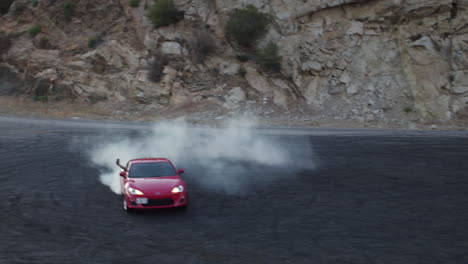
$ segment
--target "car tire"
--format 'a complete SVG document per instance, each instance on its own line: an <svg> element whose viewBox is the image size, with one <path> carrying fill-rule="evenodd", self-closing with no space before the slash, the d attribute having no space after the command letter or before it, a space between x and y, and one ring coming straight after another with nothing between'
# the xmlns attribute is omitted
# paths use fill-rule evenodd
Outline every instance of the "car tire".
<svg viewBox="0 0 468 264"><path fill-rule="evenodd" d="M128 213L129 213L133 210L129 208L128 209L126 197L124 194L123 199L123 209Z"/></svg>
<svg viewBox="0 0 468 264"><path fill-rule="evenodd" d="M181 211L186 211L188 207L188 204L178 207Z"/></svg>

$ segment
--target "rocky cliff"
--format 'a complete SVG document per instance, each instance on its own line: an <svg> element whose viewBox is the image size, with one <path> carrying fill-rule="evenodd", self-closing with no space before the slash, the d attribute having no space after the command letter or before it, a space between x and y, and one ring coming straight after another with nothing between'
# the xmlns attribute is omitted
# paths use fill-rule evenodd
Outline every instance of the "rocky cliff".
<svg viewBox="0 0 468 264"><path fill-rule="evenodd" d="M184 11L184 19L173 25L155 28L145 14L154 1L142 0L138 7L130 7L128 0L74 0L71 17L64 12L65 0L40 0L33 4L28 0L2 1L0 26L0 94L28 94L32 96L44 96L51 100L72 100L93 103L103 101L137 104L141 109L154 109L162 113L179 109L190 109L196 111L208 108L222 113L250 111L260 115L308 115L320 119L396 122L414 122L462 120L468 118L468 0L243 0L237 1L215 0L175 0L176 7ZM243 52L225 38L225 27L228 16L234 10L251 4L272 17L272 22L258 46L272 41L278 45L281 58L281 73L264 72L254 61L240 59ZM200 31L207 32L204 36L214 43L216 48L203 63L194 62L192 41ZM159 82L150 81L149 74L153 61L160 59L161 53L169 59ZM38 35L30 33L32 25L40 28Z"/></svg>

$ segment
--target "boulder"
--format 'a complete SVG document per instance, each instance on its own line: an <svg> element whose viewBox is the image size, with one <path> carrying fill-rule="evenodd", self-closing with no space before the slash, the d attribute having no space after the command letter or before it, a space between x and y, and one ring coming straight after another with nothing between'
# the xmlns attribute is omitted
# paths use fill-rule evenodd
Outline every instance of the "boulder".
<svg viewBox="0 0 468 264"><path fill-rule="evenodd" d="M347 94L352 95L356 94L358 92L359 86L357 84L353 84L349 86L346 89Z"/></svg>
<svg viewBox="0 0 468 264"><path fill-rule="evenodd" d="M161 48L162 53L167 54L178 55L182 55L182 46L177 42L163 42Z"/></svg>
<svg viewBox="0 0 468 264"><path fill-rule="evenodd" d="M259 73L254 67L250 66L246 66L245 69L246 69L246 73L245 77L249 85L256 90L261 93L266 94L271 94L271 86L266 78Z"/></svg>
<svg viewBox="0 0 468 264"><path fill-rule="evenodd" d="M312 79L311 79L305 88L305 90L303 93L305 99L307 104L312 104L318 95L320 82L319 78L314 78Z"/></svg>
<svg viewBox="0 0 468 264"><path fill-rule="evenodd" d="M468 93L468 71L457 71L452 74L453 78L452 84L452 89L453 93L457 94L461 94Z"/></svg>
<svg viewBox="0 0 468 264"><path fill-rule="evenodd" d="M225 106L230 109L234 109L238 107L240 102L245 101L246 97L246 95L242 88L240 87L235 87L229 91L227 96L225 97L226 103L225 101Z"/></svg>
<svg viewBox="0 0 468 264"><path fill-rule="evenodd" d="M48 68L55 68L62 63L60 56L60 51L58 50L34 50L31 54L28 59L28 70L31 72L38 72Z"/></svg>
<svg viewBox="0 0 468 264"><path fill-rule="evenodd" d="M227 61L226 61L219 64L219 70L220 74L225 75L231 75L229 76L237 75L239 71L240 67L240 64Z"/></svg>
<svg viewBox="0 0 468 264"><path fill-rule="evenodd" d="M1 66L0 64L0 96L3 95L11 95L20 93L24 88L25 84L22 78L22 77L14 68L6 66Z"/></svg>
<svg viewBox="0 0 468 264"><path fill-rule="evenodd" d="M319 63L315 61L308 61L304 63L303 63L301 67L301 70L304 71L308 71L312 70L317 72L321 70L322 69L322 65Z"/></svg>
<svg viewBox="0 0 468 264"><path fill-rule="evenodd" d="M149 85L145 84L140 84L134 92L134 94L136 101L142 104L152 104L154 103L162 105L168 105L170 101L171 95L171 91L169 86L163 86L159 84L153 84Z"/></svg>

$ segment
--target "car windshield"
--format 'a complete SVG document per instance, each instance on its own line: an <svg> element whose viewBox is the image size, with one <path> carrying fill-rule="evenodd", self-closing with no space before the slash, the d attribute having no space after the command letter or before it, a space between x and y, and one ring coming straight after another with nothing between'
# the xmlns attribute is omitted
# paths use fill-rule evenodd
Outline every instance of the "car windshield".
<svg viewBox="0 0 468 264"><path fill-rule="evenodd" d="M129 173L129 178L134 178L159 177L172 176L176 175L175 171L173 167L170 163L166 162L150 162L148 163L136 163L131 165Z"/></svg>

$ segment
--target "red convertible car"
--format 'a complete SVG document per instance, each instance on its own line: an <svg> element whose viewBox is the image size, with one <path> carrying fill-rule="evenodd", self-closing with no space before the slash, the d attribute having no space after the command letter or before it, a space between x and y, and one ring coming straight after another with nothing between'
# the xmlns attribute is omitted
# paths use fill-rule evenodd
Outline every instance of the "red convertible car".
<svg viewBox="0 0 468 264"><path fill-rule="evenodd" d="M188 204L188 197L185 184L180 175L185 171L182 169L176 170L173 164L168 159L162 158L146 158L142 159L134 159L129 161L126 167L121 165L118 158L116 164L122 169L120 173L121 179L121 188L123 196L123 206L124 210L129 211L136 209L153 209L160 208L179 207L185 209Z"/></svg>

